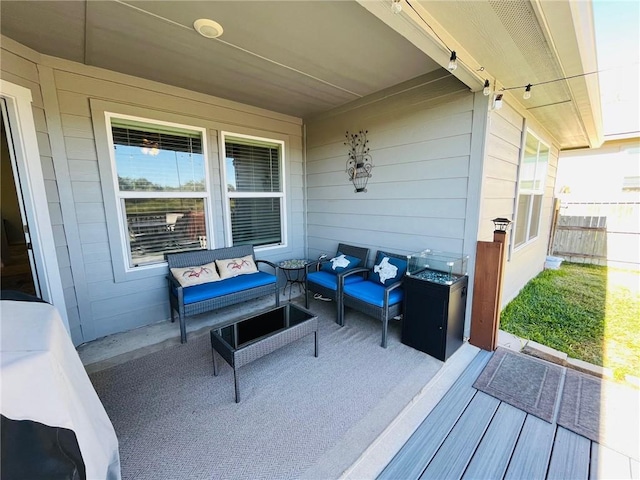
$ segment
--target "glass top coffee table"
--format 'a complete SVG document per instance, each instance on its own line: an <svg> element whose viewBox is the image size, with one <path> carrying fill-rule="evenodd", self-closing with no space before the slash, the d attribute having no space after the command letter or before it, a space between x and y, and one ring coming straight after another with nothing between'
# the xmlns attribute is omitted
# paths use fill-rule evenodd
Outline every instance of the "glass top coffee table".
<svg viewBox="0 0 640 480"><path fill-rule="evenodd" d="M307 335L314 333L314 356L318 357L318 339L317 335L318 319L313 313L299 306L288 303L282 306L265 310L239 320L230 325L210 331L213 361L214 375L218 375L218 367L216 357L216 351L234 370L235 400L237 404L240 400L240 396L237 369Z"/></svg>

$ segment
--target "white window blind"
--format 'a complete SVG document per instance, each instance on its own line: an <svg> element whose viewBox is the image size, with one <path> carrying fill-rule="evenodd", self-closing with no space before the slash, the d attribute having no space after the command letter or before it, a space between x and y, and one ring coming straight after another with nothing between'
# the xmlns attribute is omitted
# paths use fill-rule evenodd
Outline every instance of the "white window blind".
<svg viewBox="0 0 640 480"><path fill-rule="evenodd" d="M144 121L111 117L111 127L117 183L116 192L123 221L123 234L128 251L130 268L163 262L165 253L207 248L207 212L206 207L208 196L202 131Z"/></svg>
<svg viewBox="0 0 640 480"><path fill-rule="evenodd" d="M231 240L233 245L251 244L255 246L276 245L283 243L283 205L284 195L282 185L282 143L225 136L225 147L227 191L231 229Z"/></svg>

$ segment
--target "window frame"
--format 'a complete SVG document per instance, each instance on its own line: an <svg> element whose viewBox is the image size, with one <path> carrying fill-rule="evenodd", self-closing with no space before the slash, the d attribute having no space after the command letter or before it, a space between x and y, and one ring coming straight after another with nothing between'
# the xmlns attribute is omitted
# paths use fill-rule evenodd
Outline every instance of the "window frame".
<svg viewBox="0 0 640 480"><path fill-rule="evenodd" d="M286 183L286 154L285 150L286 144L284 140L253 135L244 134L228 131L221 130L218 137L219 141L221 179L221 185L223 192L223 199L225 210L226 241L228 246L233 246L233 236L231 214L231 198L279 198L280 202L281 236L281 243L255 246L255 250L262 251L284 248L288 247L288 231ZM280 154L279 162L280 172L280 192L229 192L227 185L227 165L226 142L228 138L244 139L258 142L262 142L268 145L278 145Z"/></svg>
<svg viewBox="0 0 640 480"><path fill-rule="evenodd" d="M515 200L514 205L514 215L513 226L511 234L512 251L516 252L537 241L540 236L540 231L546 186L548 174L551 151L550 145L542 140L539 135L526 127L522 134L520 161L518 167L518 176ZM537 171L534 171L533 182L532 188L523 188L524 163L526 156L527 141L529 136L533 137L537 142L536 159L535 166L537 170L539 162L541 147L545 147L547 152L543 178L540 179L540 185L535 189L535 183L538 178ZM516 238L518 233L517 228L519 217L520 196L527 196L529 200L526 215L526 230L523 243L516 244ZM540 197L540 206L537 218L537 231L534 236L530 236L536 197Z"/></svg>
<svg viewBox="0 0 640 480"><path fill-rule="evenodd" d="M119 244L121 250L120 259L124 275L129 275L135 272L152 272L158 269L166 269L167 262L163 261L138 266L132 265L131 249L128 239L128 227L125 208L125 200L132 198L202 198L204 206L205 226L208 248L213 248L213 224L211 202L212 197L209 164L208 140L207 129L200 126L162 120L145 116L124 114L109 110L104 110L104 117L109 154L109 160L111 176L110 186L113 190L113 200L117 216ZM146 192L126 191L121 191L119 187L112 128L112 118L171 127L194 131L201 135L204 170L205 188L204 192L174 192L150 191Z"/></svg>

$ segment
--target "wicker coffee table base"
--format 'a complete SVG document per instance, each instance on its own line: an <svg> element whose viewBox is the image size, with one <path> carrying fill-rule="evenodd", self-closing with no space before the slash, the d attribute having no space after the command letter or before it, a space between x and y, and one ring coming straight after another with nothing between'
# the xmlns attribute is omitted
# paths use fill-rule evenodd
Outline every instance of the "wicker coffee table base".
<svg viewBox="0 0 640 480"><path fill-rule="evenodd" d="M241 348L234 349L220 337L217 330L211 330L211 338L213 362L214 375L217 376L219 370L216 358L216 352L233 368L234 374L235 398L237 404L240 400L240 394L238 378L238 369L243 366L312 333L314 334L314 356L318 358L318 318L315 316L311 318L291 327L267 336Z"/></svg>

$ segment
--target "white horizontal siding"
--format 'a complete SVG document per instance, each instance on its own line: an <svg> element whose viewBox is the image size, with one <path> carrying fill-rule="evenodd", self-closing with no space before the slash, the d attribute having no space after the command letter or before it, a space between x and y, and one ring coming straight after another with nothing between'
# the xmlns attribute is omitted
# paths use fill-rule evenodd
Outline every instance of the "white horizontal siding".
<svg viewBox="0 0 640 480"><path fill-rule="evenodd" d="M478 239L487 241L492 239L493 226L492 219L498 217L514 219L517 202L517 186L524 117L506 103L503 108L491 112L486 157L484 171L482 208ZM552 144L550 138L544 136L544 131L527 118L527 127L551 147L539 234L538 238L522 248L511 252L505 265L502 299L504 306L514 297L527 282L542 270L545 259L549 232L558 153L557 147Z"/></svg>
<svg viewBox="0 0 640 480"><path fill-rule="evenodd" d="M104 337L111 334L115 331L122 332L141 327L149 324L149 319L153 319L157 322L161 319L166 318L170 315L169 310L168 302L165 302L149 305L141 303L131 306L131 310L125 313L98 320L94 320L94 330L96 338Z"/></svg>
<svg viewBox="0 0 640 480"><path fill-rule="evenodd" d="M333 253L339 242L369 247L372 255L380 249L404 253L430 248L462 253L465 229L465 214L468 185L473 105L473 95L445 71L429 74L417 87L403 91L403 86L396 87L400 93L390 92L361 99L310 122L307 126L308 137L307 150L308 235L309 255L313 257L320 253ZM346 174L347 148L344 144L346 131L355 133L367 129L374 168L365 193L356 193Z"/></svg>
<svg viewBox="0 0 640 480"><path fill-rule="evenodd" d="M88 118L83 116L70 114L62 114L61 117L63 133L66 138L80 138L93 140L93 130L91 120Z"/></svg>
<svg viewBox="0 0 640 480"><path fill-rule="evenodd" d="M111 253L108 242L99 242L95 243L91 243L83 244L81 249L82 253L83 263L88 266L93 263L103 262L111 260Z"/></svg>
<svg viewBox="0 0 640 480"><path fill-rule="evenodd" d="M118 282L114 275L114 263L123 261L114 257L109 235L109 209L105 207L99 159L90 104L93 98L136 109L143 113L151 110L206 126L210 159L211 203L214 231L212 245L223 246L225 242L224 180L221 175L218 151L218 132L222 130L270 138L287 139L286 161L287 211L289 223L289 249L278 253L270 252L260 258L305 256L305 230L302 123L300 119L154 82L48 57L44 57L42 66L2 47L2 78L32 88L34 100L34 113L52 219L54 235L65 293L74 311L70 315L76 343L167 319L169 314L165 272L160 269L158 275L146 279ZM57 129L57 149L49 141L48 119L53 119ZM46 114L40 85L44 80L49 94ZM65 186L64 194L60 194L58 187L61 181Z"/></svg>
<svg viewBox="0 0 640 480"><path fill-rule="evenodd" d="M14 52L9 49L15 43L9 40L3 42L0 52L0 76L4 80L29 89L32 96L32 108L43 177L45 181L45 192L54 233L54 240L60 276L63 280L63 292L65 300L66 316L69 322L72 339L76 344L82 340L82 332L79 324L74 322L79 316L69 264L67 244L62 218L58 188L52 158L52 152L44 106L43 96L40 85L40 78L37 64L29 59L32 55L23 55L20 51Z"/></svg>
<svg viewBox="0 0 640 480"><path fill-rule="evenodd" d="M447 208L442 208L442 199L436 198L423 199L421 198L405 199L397 198L388 200L384 199L375 199L367 201L369 207L374 211L381 211L387 209L393 211L395 216L414 218L419 218L427 220L432 219L444 218L465 219L466 199L449 199L447 203ZM361 212L361 205L359 201L345 202L340 199L329 199L322 202L315 202L308 209L308 214L317 213L327 213L332 215L345 214L355 214L359 215Z"/></svg>

